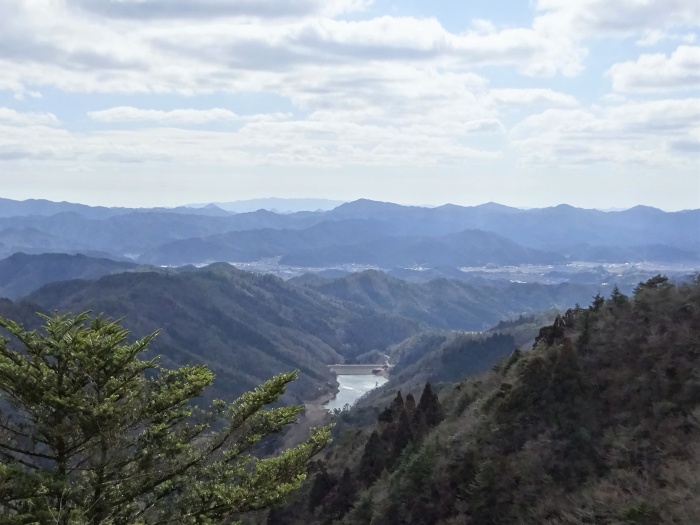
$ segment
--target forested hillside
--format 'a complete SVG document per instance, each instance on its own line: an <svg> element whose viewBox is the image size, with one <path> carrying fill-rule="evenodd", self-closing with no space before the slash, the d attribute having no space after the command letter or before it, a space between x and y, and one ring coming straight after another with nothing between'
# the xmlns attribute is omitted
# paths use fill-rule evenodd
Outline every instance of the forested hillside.
<svg viewBox="0 0 700 525"><path fill-rule="evenodd" d="M30 255L22 253L16 253L9 257L0 261L0 297L5 297L13 299L24 296L46 284L53 282L75 279L95 279L111 273L118 273L136 269L139 265L132 262L116 261L110 259L90 257L80 254L72 255L57 253L46 253L38 255Z"/></svg>
<svg viewBox="0 0 700 525"><path fill-rule="evenodd" d="M230 398L256 386L276 373L299 369L301 377L289 387L294 400L311 399L332 389L332 376L325 365L339 362L373 350L381 350L424 329L419 323L404 318L379 313L367 308L345 306L310 290L300 289L272 276L264 276L238 270L225 263L198 269L176 272L141 272L110 275L97 280L75 280L49 284L18 302L0 301L0 315L19 320L32 327L37 325L36 311L51 312L56 309L63 311L104 313L113 318L125 317L124 323L138 338L159 329L163 331L151 344L152 355L162 355L161 359L166 368L194 363L206 363L216 374L211 396Z"/></svg>
<svg viewBox="0 0 700 525"><path fill-rule="evenodd" d="M385 409L357 408L343 415L335 446L316 464L314 476L302 493L285 507L273 511L268 522L278 525L305 524L389 525L396 524L436 525L521 523L556 524L696 524L700 503L700 279L676 286L659 276L639 285L630 298L615 290L608 299L598 296L589 307L572 309L541 330L530 352L515 351L487 374L466 378L453 387L442 387L440 401L429 386L419 398L404 391Z"/></svg>
<svg viewBox="0 0 700 525"><path fill-rule="evenodd" d="M367 270L336 279L301 279L291 281L311 288L327 296L357 305L369 307L385 313L411 318L440 329L479 331L489 328L503 320L512 318L526 312L536 312L553 308L565 309L576 303L586 303L598 292L613 288L609 285L604 286L562 283L555 285L489 281L479 284L470 284L454 279L439 278L423 283L411 283L375 270Z"/></svg>

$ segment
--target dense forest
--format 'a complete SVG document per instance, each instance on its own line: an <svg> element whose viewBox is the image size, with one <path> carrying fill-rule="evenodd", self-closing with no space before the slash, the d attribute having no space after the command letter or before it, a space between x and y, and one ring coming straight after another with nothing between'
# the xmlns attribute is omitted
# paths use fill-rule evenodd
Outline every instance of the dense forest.
<svg viewBox="0 0 700 525"><path fill-rule="evenodd" d="M335 444L314 465L307 486L284 506L271 511L267 521L276 525L311 524L383 525L402 524L429 525L531 523L551 524L623 524L696 523L700 501L700 278L678 286L661 275L639 284L630 298L616 290L607 299L597 295L590 306L571 309L540 331L531 350L512 352L489 371L454 384L426 385L421 393L396 392L393 401L381 409L369 406L358 407L338 417Z"/></svg>

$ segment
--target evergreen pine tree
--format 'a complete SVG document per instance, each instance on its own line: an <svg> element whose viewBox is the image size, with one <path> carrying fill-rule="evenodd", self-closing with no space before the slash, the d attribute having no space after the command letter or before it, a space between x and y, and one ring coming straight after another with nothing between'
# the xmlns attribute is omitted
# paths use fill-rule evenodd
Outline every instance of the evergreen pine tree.
<svg viewBox="0 0 700 525"><path fill-rule="evenodd" d="M267 507L297 487L304 478L309 460L329 440L328 429L315 430L308 441L277 456L258 459L250 451L263 437L294 421L302 407L263 408L278 399L296 372L279 375L229 404L217 400L211 408L196 408L190 400L201 395L214 378L205 366L186 366L172 371L159 367L156 359L140 359L156 333L127 344L128 331L118 324L86 313L77 316L67 315L44 316L43 332L27 332L17 323L0 317L0 325L14 340L0 339L0 459L0 522L68 525L157 524L179 523L184 525L228 521L236 514Z"/></svg>
<svg viewBox="0 0 700 525"><path fill-rule="evenodd" d="M365 486L369 486L376 481L384 468L386 463L386 448L377 431L375 429L369 437L364 449L359 468L359 476L361 481Z"/></svg>

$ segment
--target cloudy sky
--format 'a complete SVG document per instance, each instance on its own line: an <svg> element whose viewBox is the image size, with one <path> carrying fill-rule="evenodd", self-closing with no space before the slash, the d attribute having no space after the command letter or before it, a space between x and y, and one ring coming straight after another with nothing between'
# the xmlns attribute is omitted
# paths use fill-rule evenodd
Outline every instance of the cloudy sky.
<svg viewBox="0 0 700 525"><path fill-rule="evenodd" d="M410 204L477 204L490 201L527 207L565 203L585 207L610 208L647 204L670 210L700 207L700 3L696 0L432 0L0 0L0 197L20 199L43 198L109 205L153 206L270 197L322 197L347 200L363 197Z"/></svg>

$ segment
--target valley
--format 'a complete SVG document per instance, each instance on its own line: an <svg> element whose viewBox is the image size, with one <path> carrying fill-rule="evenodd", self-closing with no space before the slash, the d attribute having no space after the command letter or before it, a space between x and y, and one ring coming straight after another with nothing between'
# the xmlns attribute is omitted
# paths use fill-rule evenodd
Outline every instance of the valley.
<svg viewBox="0 0 700 525"><path fill-rule="evenodd" d="M366 483L377 515L389 516L394 494L381 492L394 476L403 476L402 447L435 460L422 443L430 435L444 452L440 423L445 416L450 435L460 436L462 410L486 418L504 417L487 409L502 397L515 407L519 401L509 396L510 388L533 389L528 369L543 360L537 355L568 356L560 325L565 317L572 340L588 329L600 307L619 313L602 316L597 325L613 339L618 329L603 325L624 314L637 323L627 306L632 297L641 305L682 294L692 310L700 258L700 216L696 211L672 213L635 209L633 222L622 213L560 208L525 211L502 207L424 209L358 200L326 211L283 214L261 211L233 214L208 207L183 210L94 209L62 203L57 214L55 205L32 206L22 215L20 202L0 214L0 251L10 255L0 260L0 316L36 330L51 312L88 312L119 320L135 339L155 334L146 356L167 370L204 365L214 374L211 387L192 403L198 406L243 395L276 374L299 371L278 399L279 406L303 405L297 425L263 445L266 453L301 444L314 426L334 423L333 437L337 442L313 467L315 489L307 484L288 508L268 514L273 524L337 523L346 513L354 524L363 504L338 504L338 493L347 489L347 499L358 494L343 483ZM692 350L695 326L675 299L674 314L685 328L670 331ZM386 455L386 473L363 458L375 446ZM442 510L420 509L438 516L463 516L444 502ZM484 431L466 430L470 437L493 447ZM666 337L664 321L649 337L650 343ZM347 474L337 465L334 454L348 456ZM331 509L333 517L320 521L319 509ZM369 477L358 477L357 468L368 469Z"/></svg>
<svg viewBox="0 0 700 525"><path fill-rule="evenodd" d="M0 525L696 525L700 523L700 0L377 1L373 0L0 0Z"/></svg>

